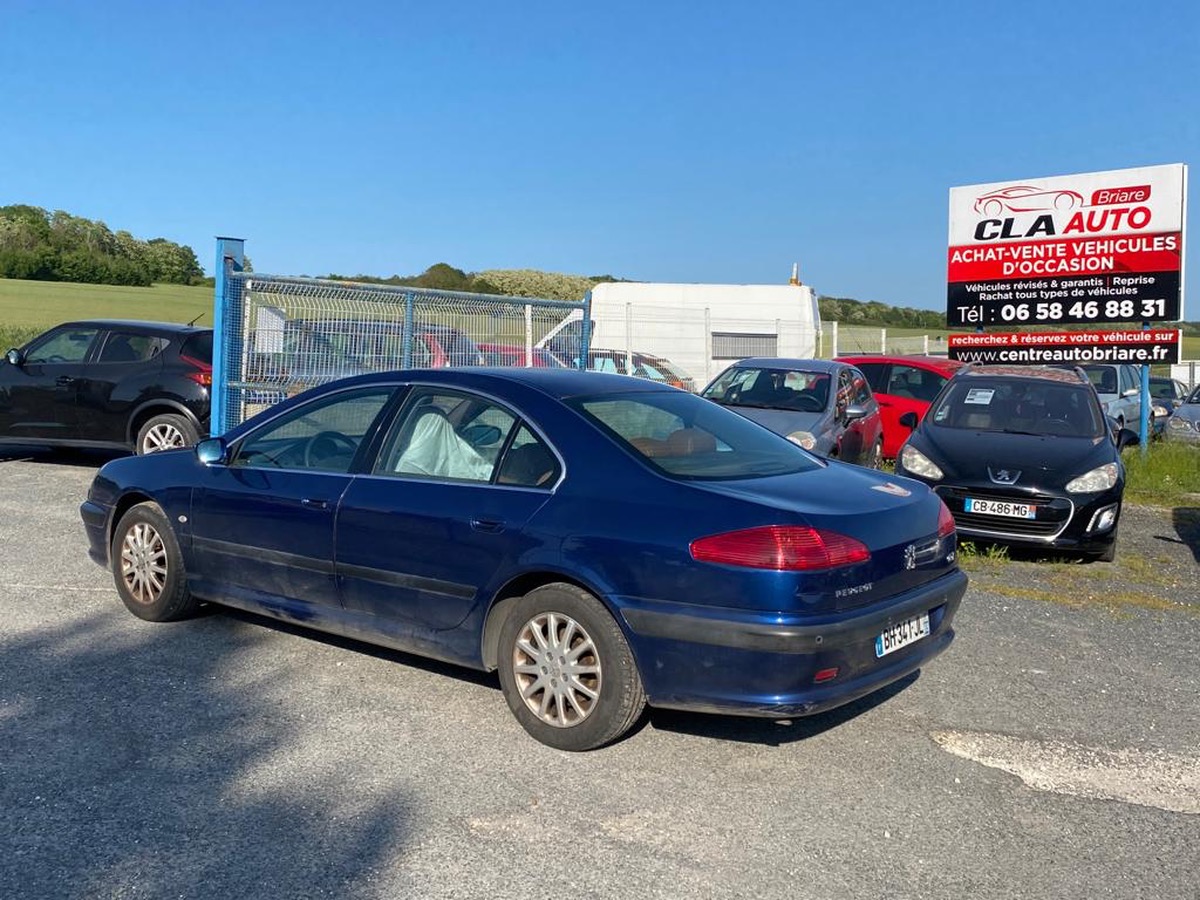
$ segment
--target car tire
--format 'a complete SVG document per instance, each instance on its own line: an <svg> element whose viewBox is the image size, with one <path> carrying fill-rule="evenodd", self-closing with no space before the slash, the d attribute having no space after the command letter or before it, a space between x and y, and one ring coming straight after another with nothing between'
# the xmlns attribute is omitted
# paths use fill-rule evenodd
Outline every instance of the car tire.
<svg viewBox="0 0 1200 900"><path fill-rule="evenodd" d="M1117 545L1117 535L1114 533L1112 542L1102 551L1094 557L1096 561L1105 562L1112 562L1115 560Z"/></svg>
<svg viewBox="0 0 1200 900"><path fill-rule="evenodd" d="M500 631L499 675L502 689L510 710L529 734L546 745L566 751L586 751L609 744L624 735L640 717L646 705L646 697L633 654L617 622L594 596L570 584L553 584L538 588L513 603Z"/></svg>
<svg viewBox="0 0 1200 900"><path fill-rule="evenodd" d="M193 446L200 440L196 426L185 416L172 413L154 415L142 425L137 435L136 454L143 455L162 450Z"/></svg>
<svg viewBox="0 0 1200 900"><path fill-rule="evenodd" d="M179 546L169 522L159 506L150 501L132 507L123 515L114 531L110 548L110 564L119 596L127 609L137 617L147 621L164 622L186 618L196 613L200 603L188 589L185 570Z"/></svg>
<svg viewBox="0 0 1200 900"><path fill-rule="evenodd" d="M863 461L863 465L868 468L877 470L881 468L882 462L882 438L879 438L875 443L872 448Z"/></svg>

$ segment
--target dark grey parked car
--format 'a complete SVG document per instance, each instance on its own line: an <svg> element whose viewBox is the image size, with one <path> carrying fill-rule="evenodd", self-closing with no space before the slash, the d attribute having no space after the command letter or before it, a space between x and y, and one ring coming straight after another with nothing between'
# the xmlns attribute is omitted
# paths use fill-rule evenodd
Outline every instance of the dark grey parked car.
<svg viewBox="0 0 1200 900"><path fill-rule="evenodd" d="M782 358L748 358L735 363L720 374L701 392L701 396L728 407L817 454L871 467L878 467L882 452L882 421L877 403L863 373L853 366L834 361Z"/></svg>

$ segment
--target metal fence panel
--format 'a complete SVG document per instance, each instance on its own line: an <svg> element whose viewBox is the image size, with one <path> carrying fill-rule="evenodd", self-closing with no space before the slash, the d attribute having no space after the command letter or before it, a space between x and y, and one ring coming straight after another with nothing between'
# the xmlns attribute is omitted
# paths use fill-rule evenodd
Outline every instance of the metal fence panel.
<svg viewBox="0 0 1200 900"><path fill-rule="evenodd" d="M588 303L482 295L406 287L265 275L236 271L239 258L223 256L224 278L218 278L213 393L212 432L219 435L269 406L310 387L339 378L375 371L429 367L499 365L559 367L572 364L537 348L537 343L570 316L581 317Z"/></svg>

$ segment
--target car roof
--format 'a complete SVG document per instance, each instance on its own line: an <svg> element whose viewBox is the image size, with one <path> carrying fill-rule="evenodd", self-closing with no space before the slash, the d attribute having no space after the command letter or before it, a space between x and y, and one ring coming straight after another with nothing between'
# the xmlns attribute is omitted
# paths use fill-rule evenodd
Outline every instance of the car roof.
<svg viewBox="0 0 1200 900"><path fill-rule="evenodd" d="M67 327L90 326L108 329L123 329L178 333L212 332L212 326L198 326L189 324L141 320L117 319L88 319L67 322L58 327Z"/></svg>
<svg viewBox="0 0 1200 900"><path fill-rule="evenodd" d="M882 363L887 364L900 363L933 368L943 372L954 371L967 364L964 361L926 354L839 354L834 360L857 366L866 363Z"/></svg>
<svg viewBox="0 0 1200 900"><path fill-rule="evenodd" d="M751 357L736 361L733 366L740 367L776 368L781 369L786 368L803 369L809 371L827 373L834 373L843 368L847 364L837 361L805 358L761 357Z"/></svg>
<svg viewBox="0 0 1200 900"><path fill-rule="evenodd" d="M525 385L557 399L594 394L679 392L677 389L652 380L625 375L567 368L521 367L485 367L467 366L430 369L411 369L372 373L356 376L336 382L344 386L358 386L402 382L419 382L480 390L504 382Z"/></svg>
<svg viewBox="0 0 1200 900"><path fill-rule="evenodd" d="M955 378L996 377L1017 378L1052 381L1073 385L1091 385L1087 380L1071 368L1047 366L997 365L970 365L957 372Z"/></svg>

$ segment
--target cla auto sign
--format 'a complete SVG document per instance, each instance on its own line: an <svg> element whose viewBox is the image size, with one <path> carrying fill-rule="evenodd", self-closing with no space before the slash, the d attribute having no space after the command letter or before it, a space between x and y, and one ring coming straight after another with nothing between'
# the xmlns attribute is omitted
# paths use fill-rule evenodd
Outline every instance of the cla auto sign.
<svg viewBox="0 0 1200 900"><path fill-rule="evenodd" d="M949 325L1003 326L1049 324L1176 321L1180 319L1186 184L1186 165L1178 164L951 188L947 318Z"/></svg>

